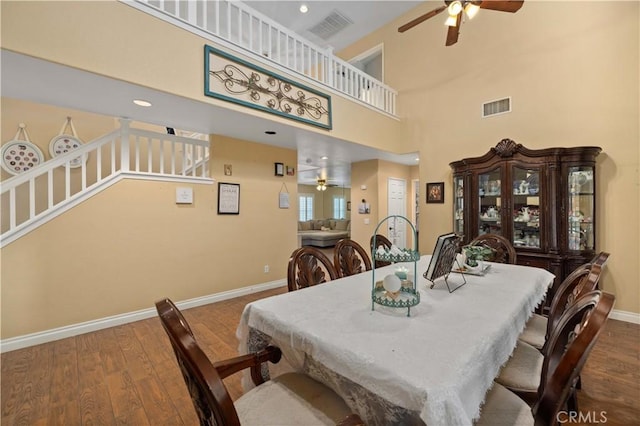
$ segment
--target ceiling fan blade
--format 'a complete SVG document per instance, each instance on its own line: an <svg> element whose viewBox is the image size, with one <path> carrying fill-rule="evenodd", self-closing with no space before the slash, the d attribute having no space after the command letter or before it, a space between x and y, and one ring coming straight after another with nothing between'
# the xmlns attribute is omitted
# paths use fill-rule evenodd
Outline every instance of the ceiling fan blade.
<svg viewBox="0 0 640 426"><path fill-rule="evenodd" d="M408 30L430 18L435 16L445 10L448 7L445 5L430 11L423 15L403 25L398 28L398 32L402 33Z"/></svg>
<svg viewBox="0 0 640 426"><path fill-rule="evenodd" d="M456 26L450 27L448 29L445 46L450 46L454 44L458 41L459 32L462 19L462 13L461 13L457 15Z"/></svg>
<svg viewBox="0 0 640 426"><path fill-rule="evenodd" d="M490 0L482 1L479 7L483 9L515 13L523 6L524 0L512 0L500 1Z"/></svg>

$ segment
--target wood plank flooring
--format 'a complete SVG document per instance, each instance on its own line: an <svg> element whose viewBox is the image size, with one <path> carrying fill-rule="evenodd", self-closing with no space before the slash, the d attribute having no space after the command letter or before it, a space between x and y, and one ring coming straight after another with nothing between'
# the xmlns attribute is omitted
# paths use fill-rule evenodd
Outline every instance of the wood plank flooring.
<svg viewBox="0 0 640 426"><path fill-rule="evenodd" d="M2 426L21 425L197 425L198 421L166 336L157 317L2 354L0 418ZM579 402L584 421L575 424L640 425L640 325L609 320L583 371ZM285 287L183 311L207 355L214 359L222 359L236 355L238 345L235 333L242 309L251 301L287 291ZM234 401L242 394L239 374L224 380Z"/></svg>

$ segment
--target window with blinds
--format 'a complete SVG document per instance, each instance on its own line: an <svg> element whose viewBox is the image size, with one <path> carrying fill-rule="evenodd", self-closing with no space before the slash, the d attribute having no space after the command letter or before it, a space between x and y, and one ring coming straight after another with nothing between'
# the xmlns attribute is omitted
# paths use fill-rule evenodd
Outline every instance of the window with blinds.
<svg viewBox="0 0 640 426"><path fill-rule="evenodd" d="M342 196L334 196L333 199L333 215L332 217L336 219L345 219L346 217L346 202L344 197Z"/></svg>
<svg viewBox="0 0 640 426"><path fill-rule="evenodd" d="M314 194L299 194L299 220L302 221L313 220L314 200Z"/></svg>

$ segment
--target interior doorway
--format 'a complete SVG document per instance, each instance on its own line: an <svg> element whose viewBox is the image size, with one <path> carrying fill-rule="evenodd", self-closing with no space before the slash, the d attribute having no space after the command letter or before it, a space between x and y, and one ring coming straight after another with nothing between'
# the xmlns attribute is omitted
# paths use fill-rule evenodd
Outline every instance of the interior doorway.
<svg viewBox="0 0 640 426"><path fill-rule="evenodd" d="M392 178L388 178L388 200L387 209L388 216L392 216L394 215L406 217L406 182L404 179ZM406 222L402 219L395 219L389 219L387 222L389 239L392 243L401 248L406 248Z"/></svg>

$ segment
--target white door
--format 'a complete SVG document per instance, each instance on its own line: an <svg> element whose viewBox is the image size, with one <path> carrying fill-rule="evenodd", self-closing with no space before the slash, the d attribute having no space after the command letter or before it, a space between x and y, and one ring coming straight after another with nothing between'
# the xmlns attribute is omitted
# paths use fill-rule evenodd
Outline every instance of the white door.
<svg viewBox="0 0 640 426"><path fill-rule="evenodd" d="M392 178L388 178L388 216L396 215L406 217L406 181L402 179ZM388 232L388 236L391 242L401 248L406 248L406 235L407 223L405 220L396 218L387 220Z"/></svg>

